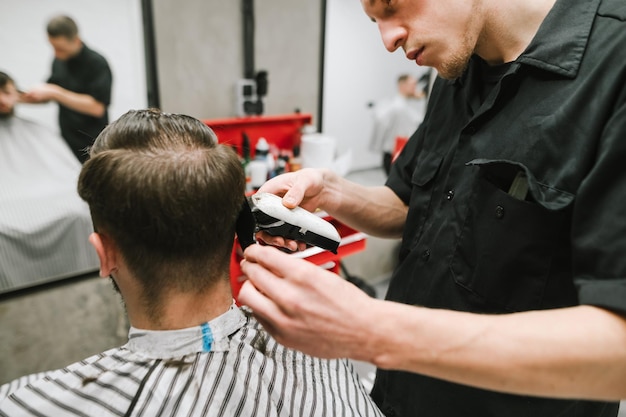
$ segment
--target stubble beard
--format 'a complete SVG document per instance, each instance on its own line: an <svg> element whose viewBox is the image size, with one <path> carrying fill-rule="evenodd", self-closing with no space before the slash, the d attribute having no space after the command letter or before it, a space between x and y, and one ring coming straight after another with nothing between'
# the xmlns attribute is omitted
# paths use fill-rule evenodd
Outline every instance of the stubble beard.
<svg viewBox="0 0 626 417"><path fill-rule="evenodd" d="M460 77L465 71L468 65L474 49L468 32L466 32L459 47L453 51L449 59L445 60L438 69L439 76L445 79L452 80Z"/></svg>
<svg viewBox="0 0 626 417"><path fill-rule="evenodd" d="M476 47L477 40L471 36L478 23L476 19L481 15L482 7L482 1L478 0L473 3L472 10L472 17L465 28L464 35L458 48L452 52L451 57L447 60L443 62L438 70L438 75L445 79L452 80L460 77L466 70Z"/></svg>
<svg viewBox="0 0 626 417"><path fill-rule="evenodd" d="M5 111L0 112L0 119L7 119L14 116L14 109L12 108L11 110Z"/></svg>

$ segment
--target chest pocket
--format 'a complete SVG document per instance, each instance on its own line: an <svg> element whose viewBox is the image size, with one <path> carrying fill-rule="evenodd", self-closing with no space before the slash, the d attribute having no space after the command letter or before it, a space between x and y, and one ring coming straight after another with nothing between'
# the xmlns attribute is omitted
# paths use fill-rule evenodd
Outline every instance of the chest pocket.
<svg viewBox="0 0 626 417"><path fill-rule="evenodd" d="M434 180L442 164L443 157L432 152L424 152L419 157L411 180L412 186L412 190L407 218L400 253L400 260L402 260L416 243L423 230L425 221L432 205L432 197L434 186Z"/></svg>
<svg viewBox="0 0 626 417"><path fill-rule="evenodd" d="M521 311L541 308L548 277L552 271L554 259L568 249L569 223L573 195L538 183L525 166L514 162L478 160L470 164L479 166L464 223L449 267L456 283L470 292L483 304L485 311ZM528 191L526 198L511 195L505 177L514 175L523 171Z"/></svg>

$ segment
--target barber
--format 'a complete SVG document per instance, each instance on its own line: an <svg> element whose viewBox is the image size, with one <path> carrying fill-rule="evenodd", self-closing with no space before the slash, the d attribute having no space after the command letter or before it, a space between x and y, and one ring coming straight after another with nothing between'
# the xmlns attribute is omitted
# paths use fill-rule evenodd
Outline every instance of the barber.
<svg viewBox="0 0 626 417"><path fill-rule="evenodd" d="M55 58L52 65L52 73L47 83L34 87L23 95L22 100L31 103L42 103L55 100L59 105L59 122L61 134L79 161L84 162L88 159L88 150L95 139L108 123L108 109L111 99L112 75L109 65L104 57L84 44L79 35L78 26L72 18L61 15L50 20L47 26L48 39L54 50Z"/></svg>
<svg viewBox="0 0 626 417"><path fill-rule="evenodd" d="M626 10L619 0L456 1L361 0L366 14L377 24L388 51L404 48L407 58L436 69L440 75L433 88L425 119L393 166L385 186L365 188L324 170L304 170L275 178L259 190L282 195L286 207L321 208L342 222L377 237L403 237L399 261L384 302L369 298L333 274L270 247L250 246L241 267L248 278L238 297L280 342L320 357L349 357L378 365L372 396L387 416L617 416L619 399L626 396L626 211L622 208L626 193L626 59ZM268 243L297 250L299 243L261 236Z"/></svg>

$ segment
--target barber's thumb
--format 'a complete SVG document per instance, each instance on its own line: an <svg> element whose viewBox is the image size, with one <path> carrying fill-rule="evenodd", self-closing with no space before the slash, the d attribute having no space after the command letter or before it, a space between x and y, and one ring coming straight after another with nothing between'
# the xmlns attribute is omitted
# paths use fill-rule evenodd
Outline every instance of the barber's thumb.
<svg viewBox="0 0 626 417"><path fill-rule="evenodd" d="M294 208L298 206L301 202L305 193L296 186L295 186L290 189L287 192L283 197L282 202L285 207L290 208Z"/></svg>

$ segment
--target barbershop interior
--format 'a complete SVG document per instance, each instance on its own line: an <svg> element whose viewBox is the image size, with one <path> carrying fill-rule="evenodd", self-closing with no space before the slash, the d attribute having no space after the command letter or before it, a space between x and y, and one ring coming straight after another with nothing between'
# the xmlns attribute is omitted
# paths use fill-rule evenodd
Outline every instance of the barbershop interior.
<svg viewBox="0 0 626 417"><path fill-rule="evenodd" d="M66 15L75 20L82 43L105 58L112 75L108 120L109 124L131 110L155 108L166 114L183 114L198 119L214 131L219 143L229 145L237 154L246 174L246 195L251 196L270 178L304 168L325 168L353 182L367 186L384 186L392 163L423 120L436 71L407 59L401 47L391 54L383 45L376 23L363 13L361 2L342 0L228 0L113 0L103 1L55 0L24 0L6 3L0 16L0 71L8 74L19 95L49 81L55 53L45 27L53 16ZM21 100L0 121L0 386L24 376L58 369L129 342L128 310L108 278L102 278L99 255L87 239L94 230L89 208L76 191L81 164L67 148L59 129L59 104L53 100L38 103ZM307 242L306 249L289 255L308 260L317 267L335 273L370 296L384 300L399 255L401 239L375 237L344 224L321 210L313 215L331 225L338 238L328 246L318 241ZM242 285L242 249L234 242L230 260L230 283L235 299ZM369 394L374 384L376 368L372 363L350 359L359 382ZM20 125L3 124L10 118L24 119L38 127L22 135Z"/></svg>
<svg viewBox="0 0 626 417"><path fill-rule="evenodd" d="M273 152L289 152L290 158L305 134L324 145L307 156L305 143L300 147L305 166L334 166L346 176L364 184L383 185L386 178L381 154L369 149L375 103L395 96L397 79L403 72L419 79L425 72L399 53L389 54L381 45L378 32L363 14L357 2L330 1L294 2L283 0L257 0L251 13L244 13L245 2L190 1L186 2L123 0L96 2L29 0L12 4L1 18L2 67L23 91L46 80L54 54L44 33L48 18L57 14L71 15L79 27L83 42L106 57L114 76L109 114L111 122L129 110L156 106L166 112L186 114L208 122L218 133L218 138L241 148L242 134L246 135L252 148L264 137ZM2 246L19 246L2 258L0 313L1 343L0 384L23 375L60 367L122 343L127 338L128 324L123 306L106 279L98 278L98 259L86 240L92 227L88 212L76 195L76 207L67 207L66 212L51 213L44 193L21 206L5 200L24 184L2 183L3 215L23 224L12 224L2 218ZM383 298L400 241L373 238L344 227L346 245L339 250L341 257L319 254L317 263L353 277ZM57 104L17 104L15 114L58 130ZM31 172L26 179L37 182L27 153L20 155L5 153L4 169L21 165ZM65 235L78 241L65 243L47 235L44 227L51 217L70 225L65 229L49 228L52 233ZM53 152L41 150L47 164L62 169ZM49 253L30 252L38 241L43 242ZM257 75L264 78L265 95L258 94ZM36 241L19 243L11 233L15 229L24 231L20 239ZM74 191L74 183L58 192ZM369 367L363 366L365 378L371 373ZM48 190L54 202L55 190Z"/></svg>

